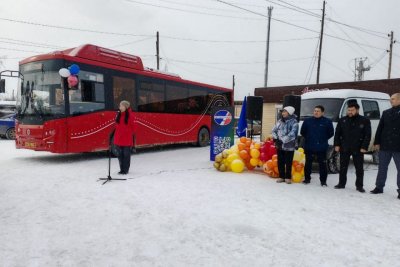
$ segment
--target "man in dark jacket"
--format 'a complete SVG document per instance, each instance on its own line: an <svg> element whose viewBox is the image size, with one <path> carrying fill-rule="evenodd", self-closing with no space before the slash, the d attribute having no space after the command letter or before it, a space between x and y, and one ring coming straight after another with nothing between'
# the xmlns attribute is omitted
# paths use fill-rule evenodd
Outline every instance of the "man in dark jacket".
<svg viewBox="0 0 400 267"><path fill-rule="evenodd" d="M327 186L326 182L327 178L327 172L326 157L328 146L328 141L334 134L334 129L332 121L324 116L324 107L320 105L314 107L313 117L305 119L302 125L300 133L304 137L305 141L304 147L305 151L306 158L305 169L305 178L303 182L305 184L309 184L311 179L312 165L314 155L316 156L318 161L319 167L319 171L321 186Z"/></svg>
<svg viewBox="0 0 400 267"><path fill-rule="evenodd" d="M370 192L376 194L383 193L383 188L384 188L387 176L388 166L393 156L397 171L398 198L400 199L400 92L392 95L390 100L392 108L384 111L380 120L374 140L375 149L379 150L379 164L376 182L376 188Z"/></svg>
<svg viewBox="0 0 400 267"><path fill-rule="evenodd" d="M340 153L340 165L339 182L335 187L335 189L344 189L347 181L347 172L350 159L350 156L352 156L356 172L356 190L364 194L363 182L364 170L363 171L364 155L368 150L368 148L371 138L371 127L370 120L363 116L359 115L359 106L356 100L348 100L347 116L341 118L338 123L336 128L334 140L335 151Z"/></svg>

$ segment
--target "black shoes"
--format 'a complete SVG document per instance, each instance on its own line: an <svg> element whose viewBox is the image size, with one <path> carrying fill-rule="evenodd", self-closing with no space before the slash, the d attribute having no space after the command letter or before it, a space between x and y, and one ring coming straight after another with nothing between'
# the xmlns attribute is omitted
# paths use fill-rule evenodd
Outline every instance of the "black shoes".
<svg viewBox="0 0 400 267"><path fill-rule="evenodd" d="M365 193L365 189L362 187L358 187L355 189L361 193Z"/></svg>
<svg viewBox="0 0 400 267"><path fill-rule="evenodd" d="M400 189L397 189L398 193L398 199L400 199Z"/></svg>
<svg viewBox="0 0 400 267"><path fill-rule="evenodd" d="M383 193L383 189L380 189L376 187L376 188L370 191L371 194L379 194Z"/></svg>
<svg viewBox="0 0 400 267"><path fill-rule="evenodd" d="M122 174L123 175L127 174L127 172L120 171L119 173L118 171L118 174Z"/></svg>
<svg viewBox="0 0 400 267"><path fill-rule="evenodd" d="M345 186L338 184L339 185L335 185L334 188L337 189L344 189L345 187Z"/></svg>
<svg viewBox="0 0 400 267"><path fill-rule="evenodd" d="M327 184L322 182L321 183L321 187L327 187Z"/></svg>
<svg viewBox="0 0 400 267"><path fill-rule="evenodd" d="M305 184L309 184L310 182L310 180L303 180L302 183Z"/></svg>

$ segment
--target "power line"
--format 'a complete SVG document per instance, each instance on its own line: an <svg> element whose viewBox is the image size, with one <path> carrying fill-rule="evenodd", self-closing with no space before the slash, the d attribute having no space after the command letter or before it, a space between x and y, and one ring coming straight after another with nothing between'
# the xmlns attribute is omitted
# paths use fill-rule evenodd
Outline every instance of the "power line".
<svg viewBox="0 0 400 267"><path fill-rule="evenodd" d="M177 62L192 64L203 64L222 65L244 65L259 64L263 64L266 62L262 61L242 62L204 62L192 61L177 59L168 58L164 58L164 59L172 61ZM278 60L270 60L270 62L278 63L283 62L289 62L306 60L312 58L310 57L303 57L301 58L284 59Z"/></svg>
<svg viewBox="0 0 400 267"><path fill-rule="evenodd" d="M2 37L0 37L1 40L6 40L14 42L18 42L16 44L24 45L31 44L32 44L37 47L51 48L60 49L64 47L53 45L42 43L28 41L24 40L14 39ZM4 41L0 41L1 42L6 42Z"/></svg>
<svg viewBox="0 0 400 267"><path fill-rule="evenodd" d="M219 17L232 18L236 19L255 20L261 20L259 19L247 17L241 17L226 15L217 14L190 10L178 8L174 8L166 6L157 5L148 3L144 3L139 1L131 0L125 0L125 1L133 3L160 8L162 8L170 10L179 11L187 13L199 14L204 15Z"/></svg>
<svg viewBox="0 0 400 267"><path fill-rule="evenodd" d="M136 36L149 37L153 35L150 35L137 34L125 33L120 33L104 31L91 30L87 29L76 28L63 26L46 24L33 22L20 20L5 18L0 17L0 20L17 23L27 24L31 25L44 27L51 28L69 30L83 32L97 33L100 34L116 35L123 36Z"/></svg>
<svg viewBox="0 0 400 267"><path fill-rule="evenodd" d="M373 35L380 38L387 39L387 35L386 33L368 29L363 27L355 26L335 20L331 18L327 17L326 20L335 23L354 29L365 33L368 34ZM269 0L265 0L265 1L273 3L280 6L285 7L292 10L308 15L319 18L321 18L321 16L308 10L292 4L282 0L275 0L278 1L290 6L286 6Z"/></svg>
<svg viewBox="0 0 400 267"><path fill-rule="evenodd" d="M339 37L327 34L323 34L326 36L336 39L348 42L356 43L360 45L364 46L381 50L384 50L384 48L380 48L375 46L359 43L354 41ZM217 1L227 5L229 5L248 12L255 14L260 16L267 17L266 15L238 6L232 4L221 0L215 0ZM273 18L271 18L272 20L280 22L288 25L306 30L312 32L320 34L319 33L319 32L305 27L290 23L279 19Z"/></svg>
<svg viewBox="0 0 400 267"><path fill-rule="evenodd" d="M114 48L128 45L144 41L151 39L152 39L155 37L153 36L149 37L147 37L142 39L129 42L116 45L112 46L110 46L110 48Z"/></svg>
<svg viewBox="0 0 400 267"><path fill-rule="evenodd" d="M14 48L0 47L0 50L7 50L11 51L26 52L39 54L46 53L44 52L36 51L26 50L16 49Z"/></svg>

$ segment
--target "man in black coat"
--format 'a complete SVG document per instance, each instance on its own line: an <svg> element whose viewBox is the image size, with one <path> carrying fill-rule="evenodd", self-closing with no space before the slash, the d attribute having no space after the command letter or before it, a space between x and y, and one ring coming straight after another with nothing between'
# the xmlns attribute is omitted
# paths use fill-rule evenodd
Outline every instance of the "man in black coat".
<svg viewBox="0 0 400 267"><path fill-rule="evenodd" d="M384 111L380 120L374 140L375 149L379 150L379 164L376 182L376 188L370 192L376 194L383 193L383 188L384 188L387 176L388 166L393 157L397 170L398 197L400 200L400 92L392 95L390 100L392 108Z"/></svg>
<svg viewBox="0 0 400 267"><path fill-rule="evenodd" d="M306 158L305 169L305 176L303 184L309 184L311 179L313 156L315 155L317 158L319 166L319 171L321 186L327 186L326 182L327 180L327 172L326 157L328 146L328 141L334 134L334 129L332 121L324 116L324 108L321 104L314 107L313 117L305 119L302 125L300 133L304 137L305 141L304 147L305 151Z"/></svg>
<svg viewBox="0 0 400 267"><path fill-rule="evenodd" d="M371 138L371 124L369 119L363 116L359 115L359 106L356 100L348 100L347 116L341 118L338 123L336 128L334 140L335 151L340 153L340 164L339 183L335 187L335 189L341 189L345 188L347 180L347 172L350 159L351 155L356 169L356 190L364 194L363 182L364 172L363 168L364 158L364 153L368 152L368 148Z"/></svg>

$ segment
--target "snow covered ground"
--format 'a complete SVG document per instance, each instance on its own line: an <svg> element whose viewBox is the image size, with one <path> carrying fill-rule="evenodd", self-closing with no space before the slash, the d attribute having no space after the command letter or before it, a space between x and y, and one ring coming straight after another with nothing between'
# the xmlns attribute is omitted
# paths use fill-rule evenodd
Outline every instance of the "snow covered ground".
<svg viewBox="0 0 400 267"><path fill-rule="evenodd" d="M146 151L132 156L131 172L127 181L113 181L102 186L96 179L105 176L107 171L107 159L101 154L60 155L26 150L16 150L12 141L0 140L0 266L358 266L400 266L400 202L397 198L394 163L391 164L385 193L381 195L361 194L355 190L354 168L350 167L347 189L341 190L332 189L338 180L338 175L329 175L327 188L321 188L316 173L310 185L296 184L278 184L272 179L260 172L248 172L240 174L216 172L209 160L209 148L184 147L159 151ZM378 166L365 162L365 190L373 189ZM117 159L112 159L112 176L117 177Z"/></svg>

